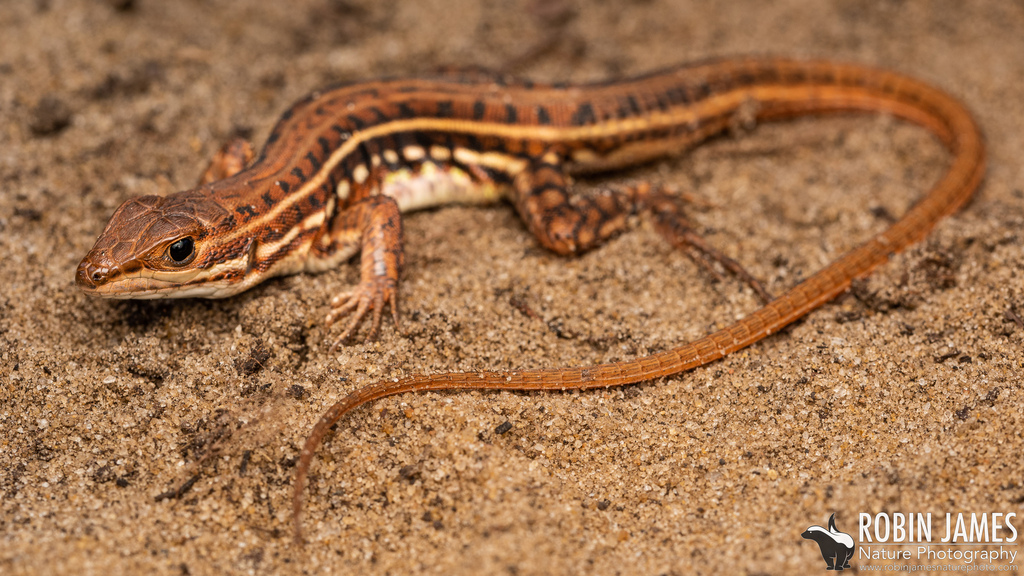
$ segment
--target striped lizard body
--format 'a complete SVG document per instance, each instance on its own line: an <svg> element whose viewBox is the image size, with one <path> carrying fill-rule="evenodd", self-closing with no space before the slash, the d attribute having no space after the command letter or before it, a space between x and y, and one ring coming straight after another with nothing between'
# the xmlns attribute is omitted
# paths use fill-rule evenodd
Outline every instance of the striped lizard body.
<svg viewBox="0 0 1024 576"><path fill-rule="evenodd" d="M945 143L954 159L938 183L896 223L740 321L689 344L638 359L591 367L427 375L380 382L357 390L331 408L316 424L301 453L293 502L297 537L300 533L301 493L314 451L333 424L347 412L374 399L405 392L452 389L558 390L616 386L674 374L712 361L774 333L845 290L849 284L923 236L941 219L965 203L984 177L985 145L972 116L959 102L938 89L896 73L854 65L769 58L740 58L696 63L626 81L573 86L505 82L497 77L390 80L341 86L314 93L288 110L271 133L261 155L246 168L247 146L225 151L198 188L164 197L144 196L123 203L77 270L76 283L88 293L113 298L220 297L233 295L273 276L330 268L360 253L361 283L334 299L327 323L351 316L339 340L351 335L371 313L369 336L376 336L386 304L398 323L397 288L403 261L401 211L456 202L473 203L509 199L539 242L560 255L591 249L623 229L628 215L642 208L652 212L659 229L678 245L692 244L742 276L737 265L704 246L687 228L670 196L642 184L585 198L571 198L569 175L616 169L679 152L744 120L766 121L810 114L858 111L887 113L923 126Z"/></svg>

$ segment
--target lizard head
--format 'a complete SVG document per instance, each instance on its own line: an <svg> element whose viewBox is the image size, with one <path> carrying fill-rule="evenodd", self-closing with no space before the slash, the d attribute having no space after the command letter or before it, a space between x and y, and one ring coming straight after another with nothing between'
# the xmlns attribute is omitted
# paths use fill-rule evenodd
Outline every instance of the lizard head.
<svg viewBox="0 0 1024 576"><path fill-rule="evenodd" d="M92 248L77 267L76 283L84 292L101 297L125 299L140 299L186 297L202 297L213 298L229 296L249 287L243 280L251 265L253 240L243 238L219 241L217 231L230 226L231 214L218 203L197 191L187 191L163 197L149 195L129 199L117 209Z"/></svg>

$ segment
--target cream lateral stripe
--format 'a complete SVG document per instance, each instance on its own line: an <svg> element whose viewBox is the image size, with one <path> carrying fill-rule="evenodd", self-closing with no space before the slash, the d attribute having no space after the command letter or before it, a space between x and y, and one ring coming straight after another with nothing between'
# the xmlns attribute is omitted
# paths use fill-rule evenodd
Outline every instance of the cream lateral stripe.
<svg viewBox="0 0 1024 576"><path fill-rule="evenodd" d="M479 152L467 148L459 147L454 149L453 154L454 159L462 164L471 165L477 165L503 171L509 174L516 174L525 169L528 164L526 159L521 158L498 152Z"/></svg>
<svg viewBox="0 0 1024 576"><path fill-rule="evenodd" d="M363 164L358 164L352 171L352 179L358 184L362 184L366 181L369 176L369 169ZM299 193L304 193L304 189L301 189ZM313 177L319 176L319 172L318 174Z"/></svg>
<svg viewBox="0 0 1024 576"><path fill-rule="evenodd" d="M450 159L451 151L446 147L438 145L435 145L430 148L430 154L431 158L437 161L446 161ZM408 148L407 147L406 158L412 160L417 160L409 156Z"/></svg>
<svg viewBox="0 0 1024 576"><path fill-rule="evenodd" d="M324 215L324 223L328 215L334 215L334 210L337 200L335 195L331 195L328 199L325 208L320 212ZM325 248L329 246L331 242L331 237L330 230L325 230L320 237L320 245Z"/></svg>
<svg viewBox="0 0 1024 576"><path fill-rule="evenodd" d="M346 200L351 192L351 184L346 180L342 180L337 186L335 192L336 197L342 200ZM333 205L331 210L333 212Z"/></svg>
<svg viewBox="0 0 1024 576"><path fill-rule="evenodd" d="M326 219L326 210L320 210L309 216L297 225L292 227L283 237L272 243L262 244L257 247L256 256L257 261L263 261L272 255L276 253L293 241L299 235L320 227Z"/></svg>
<svg viewBox="0 0 1024 576"><path fill-rule="evenodd" d="M322 165L320 170L312 176L294 193L289 195L261 217L224 238L230 240L245 234L245 228L258 223L272 221L282 212L321 186L339 162L364 142L394 133L424 131L461 133L511 139L536 140L552 143L559 142L584 141L642 130L652 130L694 123L714 115L714 111L735 108L752 98L759 101L807 102L808 84L793 85L766 85L746 87L716 95L696 103L676 107L667 112L652 110L642 117L612 119L585 126L571 127L538 126L490 123L461 119L421 117L388 121L357 132L338 147ZM851 93L876 94L884 93L884 89L865 86L849 86L836 91L822 89L819 94L821 100L842 99L851 99Z"/></svg>
<svg viewBox="0 0 1024 576"><path fill-rule="evenodd" d="M245 269L249 253L247 252L237 258L223 261L207 269L200 268L183 270L157 270L145 269L129 275L124 275L124 279L150 279L175 285L182 285L199 282L209 278L228 271Z"/></svg>
<svg viewBox="0 0 1024 576"><path fill-rule="evenodd" d="M422 146L414 145L408 145L403 150L403 155L407 161L419 161L425 158L426 152Z"/></svg>
<svg viewBox="0 0 1024 576"><path fill-rule="evenodd" d="M198 279L207 278L211 278L215 276L229 271L244 270L248 263L248 250L244 255L238 258L220 263L210 268L201 271L196 277Z"/></svg>

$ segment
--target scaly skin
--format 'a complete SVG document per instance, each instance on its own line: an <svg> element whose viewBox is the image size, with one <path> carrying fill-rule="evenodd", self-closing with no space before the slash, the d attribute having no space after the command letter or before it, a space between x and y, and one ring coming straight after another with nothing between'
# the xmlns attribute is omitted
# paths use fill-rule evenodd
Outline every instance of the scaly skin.
<svg viewBox="0 0 1024 576"><path fill-rule="evenodd" d="M371 314L370 336L376 336L386 303L397 321L397 292L403 259L401 221L403 211L455 202L511 201L542 245L560 254L574 254L600 245L625 227L628 214L651 211L659 230L676 245L695 248L740 276L766 297L764 290L735 263L708 248L687 228L674 197L643 184L582 199L570 197L570 175L620 168L678 152L728 128L737 118L763 121L842 112L882 112L916 123L936 135L949 149L953 161L943 178L895 224L733 325L671 350L628 361L578 368L420 375L363 386L330 408L317 423L302 449L296 473L294 500L295 538L301 542L302 492L316 448L334 423L360 405L392 394L452 389L559 390L613 387L672 375L710 362L771 335L831 299L900 250L924 237L936 223L963 205L984 178L984 142L973 118L960 102L936 88L896 73L854 65L772 58L740 58L702 62L625 81L579 86L536 85L480 76L380 81L336 87L312 94L284 114L257 160L245 169L245 147L228 147L197 189L162 198L151 196L129 200L117 212L79 267L76 281L88 293L115 298L229 296L276 275L327 269L361 252L361 282L334 300L327 324L352 316L338 342L354 333L366 315Z"/></svg>

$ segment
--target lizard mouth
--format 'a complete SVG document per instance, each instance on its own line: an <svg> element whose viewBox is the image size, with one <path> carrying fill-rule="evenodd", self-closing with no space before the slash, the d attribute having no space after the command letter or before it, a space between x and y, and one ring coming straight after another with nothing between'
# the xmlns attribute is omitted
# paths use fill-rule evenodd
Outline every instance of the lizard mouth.
<svg viewBox="0 0 1024 576"><path fill-rule="evenodd" d="M223 298L242 292L258 282L259 276L252 274L256 243L252 240L240 257L224 261L209 267L186 266L180 269L156 268L147 264L143 258L133 258L120 263L106 257L104 251L93 250L81 262L76 270L75 283L82 291L93 296L111 299L202 298Z"/></svg>
<svg viewBox="0 0 1024 576"><path fill-rule="evenodd" d="M229 278L230 274L216 270L206 270L156 271L143 268L128 274L118 267L107 268L95 265L86 258L79 266L76 272L76 285L83 291L93 296L110 299L202 298L220 298L235 294L248 286L241 287Z"/></svg>

